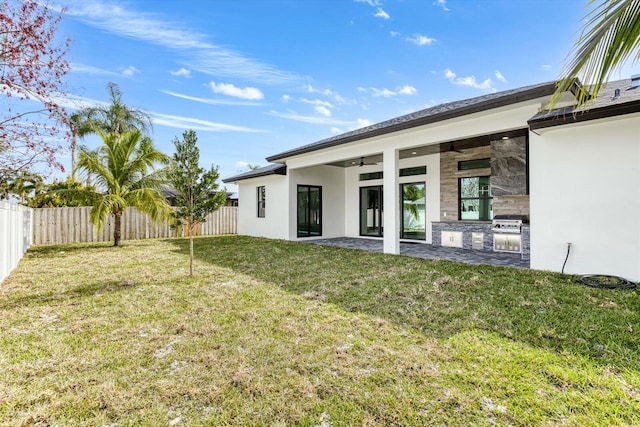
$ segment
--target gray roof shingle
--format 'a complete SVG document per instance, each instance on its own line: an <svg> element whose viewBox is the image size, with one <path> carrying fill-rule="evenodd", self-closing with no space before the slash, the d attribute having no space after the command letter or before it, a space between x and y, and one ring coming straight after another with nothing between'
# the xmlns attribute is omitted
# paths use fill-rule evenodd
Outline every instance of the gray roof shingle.
<svg viewBox="0 0 640 427"><path fill-rule="evenodd" d="M442 104L405 115L339 135L293 149L268 157L266 161L275 162L296 155L318 150L397 131L465 115L550 95L555 91L555 82L549 82L498 92L463 100Z"/></svg>
<svg viewBox="0 0 640 427"><path fill-rule="evenodd" d="M226 183L234 182L267 175L286 175L286 165L280 164L272 164L253 170L248 171L228 178L223 179L223 182Z"/></svg>

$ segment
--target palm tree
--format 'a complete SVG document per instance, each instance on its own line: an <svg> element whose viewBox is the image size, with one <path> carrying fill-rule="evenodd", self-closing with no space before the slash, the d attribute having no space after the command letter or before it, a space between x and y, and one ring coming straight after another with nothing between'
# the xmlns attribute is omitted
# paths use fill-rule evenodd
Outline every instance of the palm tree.
<svg viewBox="0 0 640 427"><path fill-rule="evenodd" d="M97 128L97 132L104 143L94 151L81 146L79 150L78 171L93 175L95 188L85 190L83 196L91 200L92 208L90 214L91 220L100 231L110 214L114 217L114 246L119 246L121 238L121 217L127 207L136 207L139 211L149 214L154 222L167 218L170 212L170 208L166 200L159 190L164 180L164 170L155 167L168 162L168 157L154 148L151 139L142 135L141 130L127 130L121 133L107 133Z"/></svg>
<svg viewBox="0 0 640 427"><path fill-rule="evenodd" d="M589 92L581 90L575 95L579 107L586 104L588 100L596 98L601 88L606 82L616 67L631 58L637 62L640 58L640 0L602 0L599 4L595 4L592 9L586 16L587 21L582 30L581 35L570 53L571 59L564 68L558 87L548 107L550 110L557 103L562 93L570 89L576 79L580 76L581 81L589 87ZM590 0L588 4L594 4L597 0Z"/></svg>
<svg viewBox="0 0 640 427"><path fill-rule="evenodd" d="M110 98L110 104L107 106L100 106L88 107L78 110L70 116L70 121L72 133L72 141L71 145L72 157L72 178L74 177L75 171L74 165L75 161L76 137L80 137L81 139L90 134L97 134L99 129L105 133L112 133L118 135L126 131L135 129L139 129L142 133L146 133L153 128L150 116L144 111L126 106L122 101L122 93L117 84L110 82L107 86Z"/></svg>

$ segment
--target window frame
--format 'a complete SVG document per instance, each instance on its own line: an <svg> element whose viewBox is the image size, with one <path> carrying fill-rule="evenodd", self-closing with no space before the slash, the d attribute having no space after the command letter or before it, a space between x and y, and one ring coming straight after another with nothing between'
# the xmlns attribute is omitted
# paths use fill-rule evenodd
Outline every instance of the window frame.
<svg viewBox="0 0 640 427"><path fill-rule="evenodd" d="M266 218L266 186L257 186L256 189L257 215L258 218Z"/></svg>
<svg viewBox="0 0 640 427"><path fill-rule="evenodd" d="M462 177L458 178L458 221L491 221L493 218L493 197L491 193L491 175L483 175L481 176L476 176ZM477 197L462 197L462 180L467 179L477 179L479 180L483 178L487 178L489 182L488 196L480 196L480 190L477 192L479 193ZM462 210L463 202L469 200L477 200L479 204L483 201L490 203L491 209L490 208L489 218L480 218L480 210L478 213L478 219L462 218L463 208Z"/></svg>

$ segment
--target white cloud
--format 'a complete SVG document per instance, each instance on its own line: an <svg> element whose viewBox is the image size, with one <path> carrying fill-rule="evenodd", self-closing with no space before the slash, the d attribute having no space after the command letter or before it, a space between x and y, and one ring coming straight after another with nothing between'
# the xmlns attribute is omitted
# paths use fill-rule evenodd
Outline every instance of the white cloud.
<svg viewBox="0 0 640 427"><path fill-rule="evenodd" d="M417 93L417 89L415 87L407 85L404 86L398 90L398 94L405 95L413 95Z"/></svg>
<svg viewBox="0 0 640 427"><path fill-rule="evenodd" d="M435 0L435 1L433 4L433 5L441 7L444 11L449 11L449 10L446 4L446 0Z"/></svg>
<svg viewBox="0 0 640 427"><path fill-rule="evenodd" d="M413 95L417 93L417 89L414 87L409 85L405 85L394 90L392 90L385 88L381 89L373 87L366 88L358 87L357 90L362 93L370 93L374 97L382 97L387 98L400 95Z"/></svg>
<svg viewBox="0 0 640 427"><path fill-rule="evenodd" d="M105 70L100 68L82 64L74 63L70 63L70 71L73 72L84 73L94 75L101 75L118 76L121 74L111 71Z"/></svg>
<svg viewBox="0 0 640 427"><path fill-rule="evenodd" d="M185 58L184 62L193 70L215 76L258 81L264 84L280 84L300 79L299 76L258 60L247 57L241 53L212 44L208 35L191 31L186 24L166 20L162 15L137 12L118 5L99 0L68 0L65 14L72 16L95 27L121 36L143 41L175 51Z"/></svg>
<svg viewBox="0 0 640 427"><path fill-rule="evenodd" d="M185 68L180 68L179 70L175 71L170 70L169 72L174 76L180 77L184 77L188 78L191 77L191 71Z"/></svg>
<svg viewBox="0 0 640 427"><path fill-rule="evenodd" d="M215 105L225 105L248 106L256 106L263 104L258 102L244 101L240 101L225 99L219 99L203 98L195 97L170 91L165 90L161 90L162 93L179 98L198 102L206 104Z"/></svg>
<svg viewBox="0 0 640 427"><path fill-rule="evenodd" d="M436 41L436 39L425 36L423 35L417 34L412 37L406 37L406 41L413 43L419 46L422 46L429 45Z"/></svg>
<svg viewBox="0 0 640 427"><path fill-rule="evenodd" d="M393 37L397 37L397 36L401 35L401 33L396 31L390 31L390 35Z"/></svg>
<svg viewBox="0 0 640 427"><path fill-rule="evenodd" d="M377 8L377 12L373 15L376 17L386 20L390 19L390 17L388 13L381 8Z"/></svg>
<svg viewBox="0 0 640 427"><path fill-rule="evenodd" d="M302 115L292 111L284 112L280 112L273 110L267 114L277 117L290 120L308 123L313 124L328 125L341 126L346 126L353 125L353 122L335 119L330 117L312 116L308 116Z"/></svg>
<svg viewBox="0 0 640 427"><path fill-rule="evenodd" d="M140 73L140 70L139 70L133 66L130 66L128 67L122 71L122 75L126 76L127 77L131 77L135 75Z"/></svg>
<svg viewBox="0 0 640 427"><path fill-rule="evenodd" d="M302 87L310 93L318 93L333 99L336 103L342 105L352 103L345 99L336 92L329 89L321 90L314 88L311 84L307 84Z"/></svg>
<svg viewBox="0 0 640 427"><path fill-rule="evenodd" d="M332 114L330 110L324 106L318 105L314 107L314 108L316 112L325 117L331 117Z"/></svg>
<svg viewBox="0 0 640 427"><path fill-rule="evenodd" d="M381 5L382 3L378 0L354 0L355 2L360 3L364 3L368 4L373 7L376 7Z"/></svg>
<svg viewBox="0 0 640 427"><path fill-rule="evenodd" d="M202 131L218 132L229 131L255 133L263 133L266 131L248 128L243 126L238 126L219 123L199 119L158 113L148 112L151 117L154 124L181 129L192 129Z"/></svg>
<svg viewBox="0 0 640 427"><path fill-rule="evenodd" d="M245 169L248 168L249 164L248 162L241 161L237 161L236 164L237 167Z"/></svg>
<svg viewBox="0 0 640 427"><path fill-rule="evenodd" d="M337 127L331 127L330 131L333 135L337 135L343 133L344 133L343 130Z"/></svg>
<svg viewBox="0 0 640 427"><path fill-rule="evenodd" d="M550 65L542 65L541 67L540 65L540 70L547 71L551 70L552 68L552 66Z"/></svg>
<svg viewBox="0 0 640 427"><path fill-rule="evenodd" d="M300 98L300 102L304 103L318 106L322 106L330 108L334 108L333 104L327 101L317 100L311 100L304 98Z"/></svg>
<svg viewBox="0 0 640 427"><path fill-rule="evenodd" d="M215 93L221 94L225 95L249 100L260 100L264 98L264 94L258 89L254 87L250 87L240 88L232 84L222 83L218 83L211 81L207 86Z"/></svg>
<svg viewBox="0 0 640 427"><path fill-rule="evenodd" d="M357 121L358 128L361 128L369 126L373 124L370 120L358 118Z"/></svg>
<svg viewBox="0 0 640 427"><path fill-rule="evenodd" d="M496 70L495 72L495 76L498 81L505 83L507 83L507 80L499 70Z"/></svg>
<svg viewBox="0 0 640 427"><path fill-rule="evenodd" d="M281 98L282 102L286 103L290 101L291 100L291 96L287 94L283 94Z"/></svg>
<svg viewBox="0 0 640 427"><path fill-rule="evenodd" d="M488 78L481 82L477 82L476 78L473 75L465 77L458 77L454 72L449 69L445 70L445 77L453 84L460 86L466 86L490 92L495 92L496 90L493 86L492 79Z"/></svg>

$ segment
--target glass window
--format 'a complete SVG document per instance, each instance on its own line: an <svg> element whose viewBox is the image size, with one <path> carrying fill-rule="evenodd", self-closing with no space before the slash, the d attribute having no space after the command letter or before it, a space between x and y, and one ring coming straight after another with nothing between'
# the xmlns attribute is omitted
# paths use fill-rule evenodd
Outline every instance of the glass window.
<svg viewBox="0 0 640 427"><path fill-rule="evenodd" d="M378 171L380 172L363 173L359 175L359 180L362 181L380 179L384 178L383 177L383 171Z"/></svg>
<svg viewBox="0 0 640 427"><path fill-rule="evenodd" d="M490 162L490 158L484 158L482 159L478 159L463 161L458 161L458 170L468 170L486 168L491 168Z"/></svg>
<svg viewBox="0 0 640 427"><path fill-rule="evenodd" d="M401 177L417 175L423 175L427 173L427 169L426 166L420 166L416 167L404 168L400 169L399 176Z"/></svg>
<svg viewBox="0 0 640 427"><path fill-rule="evenodd" d="M493 200L491 195L490 176L459 178L459 220L491 220L493 217Z"/></svg>
<svg viewBox="0 0 640 427"><path fill-rule="evenodd" d="M266 195L265 186L260 186L258 187L257 188L257 215L260 219L265 217L266 199Z"/></svg>
<svg viewBox="0 0 640 427"><path fill-rule="evenodd" d="M426 194L424 181L419 183L401 184L402 206L402 224L400 237L404 239L410 239L425 240L426 236L426 205L425 198Z"/></svg>

